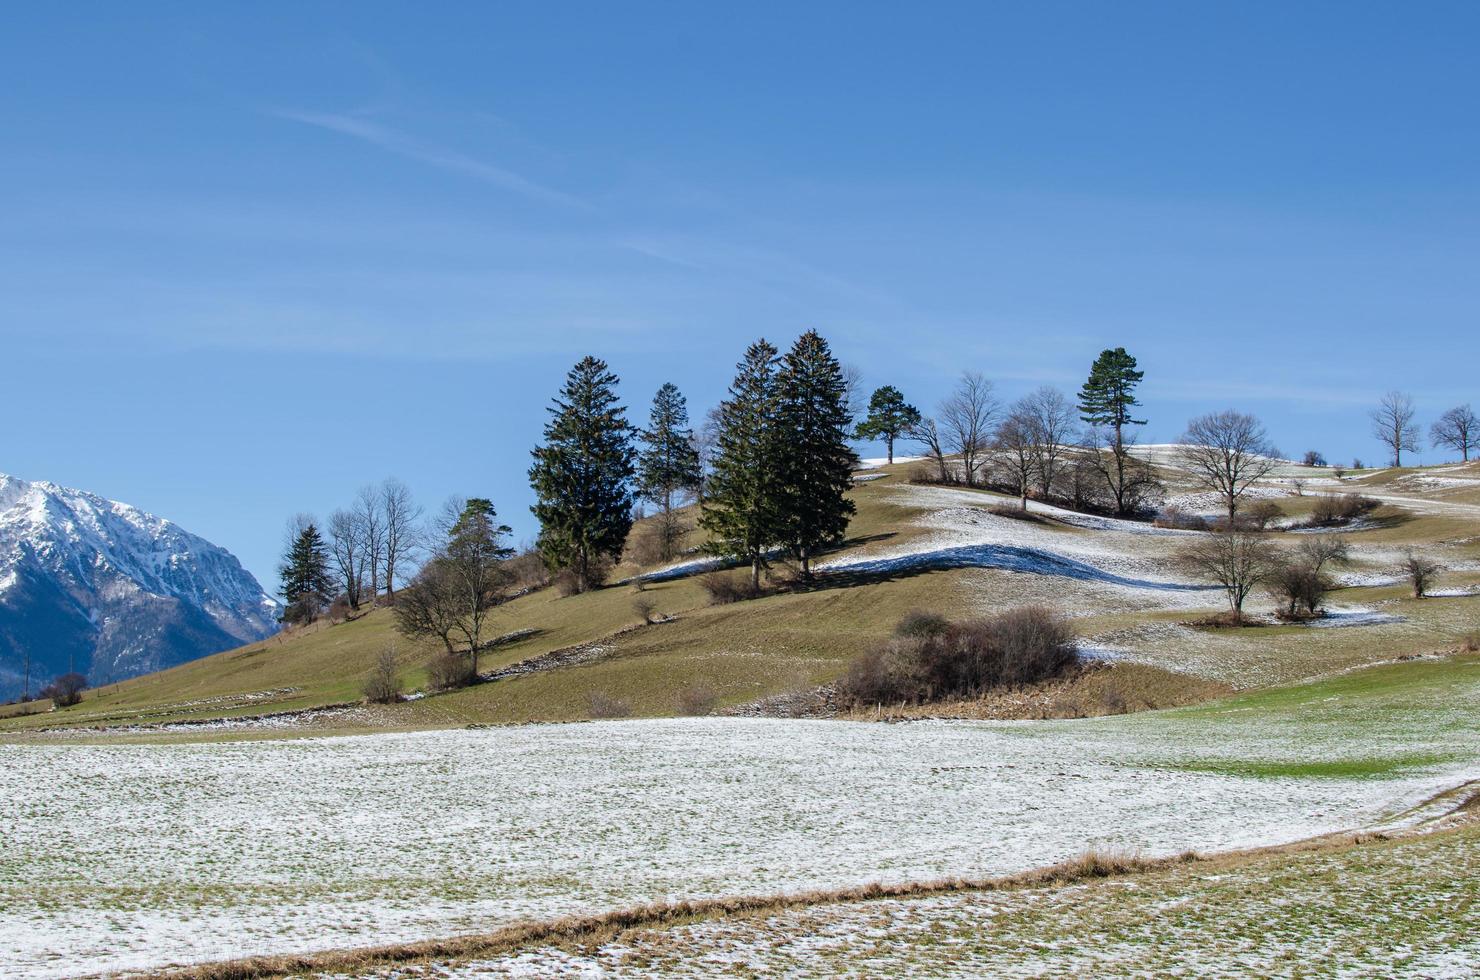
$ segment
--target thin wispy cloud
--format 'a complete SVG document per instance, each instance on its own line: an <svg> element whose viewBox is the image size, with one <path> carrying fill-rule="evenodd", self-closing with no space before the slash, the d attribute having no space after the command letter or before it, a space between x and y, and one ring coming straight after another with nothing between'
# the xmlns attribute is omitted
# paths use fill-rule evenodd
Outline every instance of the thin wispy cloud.
<svg viewBox="0 0 1480 980"><path fill-rule="evenodd" d="M586 208L588 204L578 197L550 188L510 170L418 138L359 116L296 110L274 109L269 114L279 118L311 126L356 139L406 158L476 179L510 192L536 200L568 207Z"/></svg>

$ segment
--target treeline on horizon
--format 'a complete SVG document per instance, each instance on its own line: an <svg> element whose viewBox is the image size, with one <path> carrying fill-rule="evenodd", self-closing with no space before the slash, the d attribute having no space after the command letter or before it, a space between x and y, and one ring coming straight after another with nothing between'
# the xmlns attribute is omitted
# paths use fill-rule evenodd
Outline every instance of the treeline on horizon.
<svg viewBox="0 0 1480 980"><path fill-rule="evenodd" d="M1106 349L1096 358L1075 399L1046 385L1004 407L988 379L968 370L930 416L917 408L893 385L881 386L861 405L857 373L842 366L821 334L808 330L784 353L762 338L747 348L725 398L696 431L678 386L666 382L655 394L644 429L631 425L617 393L618 377L604 360L589 355L573 366L548 409L550 415L528 473L541 530L533 547L518 553L506 543L511 533L488 498L453 499L429 522L403 483L393 479L361 491L352 507L333 513L325 533L306 515L292 522L280 574L288 625L351 616L368 602L395 605L399 630L412 637L437 637L451 658L461 647L474 677L490 611L508 598L553 580L566 595L601 587L625 551L637 554L644 565L677 557L691 528L679 512L696 501L703 553L749 568L749 583L738 598L761 594L761 577L778 553L795 562L798 582L811 582L815 557L843 541L855 507L847 495L858 463L852 440L882 440L892 463L897 443L917 444L925 460L911 480L1011 492L1025 511L1030 498L1085 512L1149 519L1156 516L1163 490L1150 463L1133 452L1142 372L1125 348ZM1230 409L1191 419L1177 453L1196 483L1222 498L1229 528L1236 526L1248 486L1271 471L1280 456L1257 417ZM1370 414L1372 429L1397 465L1420 445L1413 400L1390 391ZM1480 422L1467 404L1444 413L1430 428L1433 441L1468 458L1480 442ZM414 557L425 559L399 593L395 585L414 565ZM1327 466L1321 454L1311 450L1306 465ZM635 536L645 503L656 508Z"/></svg>

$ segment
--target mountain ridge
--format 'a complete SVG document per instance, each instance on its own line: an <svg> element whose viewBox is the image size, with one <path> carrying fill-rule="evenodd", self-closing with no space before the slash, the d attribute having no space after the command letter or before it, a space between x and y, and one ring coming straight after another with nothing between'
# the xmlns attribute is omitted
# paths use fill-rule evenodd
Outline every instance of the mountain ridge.
<svg viewBox="0 0 1480 980"><path fill-rule="evenodd" d="M270 635L277 630L278 605L230 552L156 515L91 492L0 474L0 696L13 697L24 688L24 664L29 651L31 691L51 675L75 668L96 682L121 679L178 664Z"/></svg>

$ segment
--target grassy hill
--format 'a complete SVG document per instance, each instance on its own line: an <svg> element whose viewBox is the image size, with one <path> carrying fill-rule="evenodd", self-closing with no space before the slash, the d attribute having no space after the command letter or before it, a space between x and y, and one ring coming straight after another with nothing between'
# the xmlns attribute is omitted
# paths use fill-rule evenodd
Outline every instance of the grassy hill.
<svg viewBox="0 0 1480 980"><path fill-rule="evenodd" d="M910 485L911 462L875 470L852 491L858 510L848 541L827 559L817 585L730 605L713 605L694 574L650 583L639 593L630 582L567 598L550 587L514 599L494 615L491 632L518 636L482 657L484 673L561 651L579 650L578 663L383 707L345 707L313 716L312 730L359 731L584 719L612 704L637 716L676 715L700 706L722 711L809 692L836 679L863 650L885 636L904 612L918 607L961 618L1030 602L1069 613L1083 642L1109 666L1060 693L1068 713L1099 713L1196 701L1234 689L1266 686L1453 646L1480 627L1480 599L1466 592L1480 584L1480 466L1368 471L1337 481L1327 471L1282 467L1261 487L1292 520L1309 513L1319 492L1359 492L1379 498L1383 507L1349 537L1357 559L1331 607L1362 612L1344 629L1281 624L1216 632L1188 625L1220 607L1221 595L1188 584L1171 559L1184 537L1127 522L1082 519L1035 505L1042 522L1017 521L991 513L1009 500L989 492ZM436 644L413 644L395 633L393 611L378 609L348 623L317 625L91 692L82 704L59 712L15 705L0 715L0 734L44 727L85 727L253 717L358 703L362 678L381 652L394 645L408 692L421 689ZM1455 595L1414 601L1395 577L1396 561L1407 546L1433 554L1449 568L1442 584ZM1173 495L1187 492L1186 476L1152 452ZM643 626L633 600L650 600L660 622ZM615 580L650 571L627 563Z"/></svg>

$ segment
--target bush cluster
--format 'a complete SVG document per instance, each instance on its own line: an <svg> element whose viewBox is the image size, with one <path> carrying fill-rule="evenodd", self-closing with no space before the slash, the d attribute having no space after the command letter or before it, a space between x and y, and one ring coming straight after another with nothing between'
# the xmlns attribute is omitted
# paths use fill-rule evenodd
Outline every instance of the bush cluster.
<svg viewBox="0 0 1480 980"><path fill-rule="evenodd" d="M1331 527L1345 525L1371 512L1380 506L1380 502L1372 498L1357 494L1325 494L1317 499L1309 522L1312 527Z"/></svg>
<svg viewBox="0 0 1480 980"><path fill-rule="evenodd" d="M469 686L476 682L477 676L471 660L468 656L452 653L444 653L433 659L428 666L428 683L434 690L451 690Z"/></svg>
<svg viewBox="0 0 1480 980"><path fill-rule="evenodd" d="M711 605L722 605L759 597L764 591L753 586L749 576L745 573L716 571L699 576L699 583L708 596Z"/></svg>
<svg viewBox="0 0 1480 980"><path fill-rule="evenodd" d="M1040 607L1027 607L964 623L951 623L931 614L911 613L900 622L893 637L855 661L838 686L841 701L855 706L922 702L979 696L992 689L1034 683L1056 676L1077 659L1075 637L1064 617Z"/></svg>

